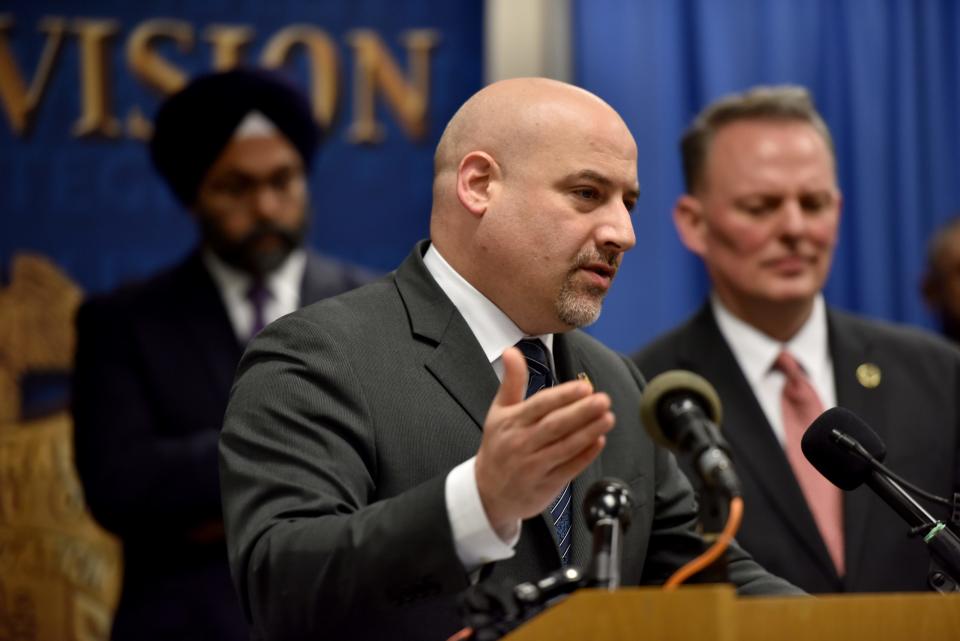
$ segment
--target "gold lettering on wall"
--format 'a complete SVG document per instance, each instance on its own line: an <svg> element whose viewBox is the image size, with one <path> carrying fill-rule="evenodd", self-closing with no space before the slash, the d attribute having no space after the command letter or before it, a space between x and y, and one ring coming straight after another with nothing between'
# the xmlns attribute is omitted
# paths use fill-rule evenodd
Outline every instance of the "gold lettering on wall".
<svg viewBox="0 0 960 641"><path fill-rule="evenodd" d="M268 68L279 68L289 60L295 47L303 47L306 51L310 65L310 95L315 117L324 130L329 129L335 115L339 89L339 61L337 50L331 37L323 30L307 25L291 25L278 32L265 44L261 57L261 63Z"/></svg>
<svg viewBox="0 0 960 641"><path fill-rule="evenodd" d="M187 81L188 75L158 54L154 47L158 40L172 40L181 53L188 53L194 45L194 32L190 23L180 20L158 18L145 21L137 26L130 34L127 41L126 50L127 63L133 75L138 79L163 95L168 95L180 89Z"/></svg>
<svg viewBox="0 0 960 641"><path fill-rule="evenodd" d="M250 27L244 26L220 25L215 24L209 26L204 33L204 38L213 45L213 54L212 67L216 70L227 70L242 64L245 47L253 40L255 33Z"/></svg>
<svg viewBox="0 0 960 641"><path fill-rule="evenodd" d="M190 23L180 20L158 18L141 22L131 33L127 40L126 49L127 64L133 76L164 96L172 94L185 85L188 79L187 73L163 58L155 49L156 42L163 40L170 40L174 42L181 53L188 53L194 47L194 32ZM138 106L133 106L126 117L127 136L135 139L148 140L152 133L152 124L144 115Z"/></svg>
<svg viewBox="0 0 960 641"><path fill-rule="evenodd" d="M74 29L79 41L82 96L80 117L74 124L72 132L77 137L100 136L110 138L118 137L120 133L120 124L116 116L110 113L111 103L111 93L108 50L109 41L119 32L119 24L113 20L76 19L74 23Z"/></svg>
<svg viewBox="0 0 960 641"><path fill-rule="evenodd" d="M116 105L112 87L118 72L114 38L126 29L114 18L47 16L38 21L37 30L44 35L43 49L34 69L17 64L11 40L16 17L11 13L0 13L0 102L14 135L25 136L29 133L70 35L76 40L79 57L79 114L71 126L73 137L88 137L149 139L153 126L141 104ZM398 58L373 29L359 29L347 33L345 38L355 59L352 115L346 136L351 143L374 144L384 139L385 117L395 119L405 136L414 141L424 139L427 131L431 55L441 37L432 29L413 29L400 34L407 65L398 64ZM141 85L151 88L162 98L184 87L190 76L170 54L175 51L196 56L198 32L211 47L209 69L222 70L254 62L247 59L249 49L257 40L257 30L246 24L212 24L201 30L189 21L169 18L152 18L132 25L123 45L128 73ZM331 129L341 106L341 44L326 31L312 24L296 23L283 28L266 38L258 63L268 68L289 67L293 62L305 63L308 77L307 88L316 121L326 130Z"/></svg>
<svg viewBox="0 0 960 641"><path fill-rule="evenodd" d="M39 30L47 34L41 57L28 88L15 61L8 39L8 33L14 24L11 15L0 15L0 100L4 107L14 132L19 135L24 135L32 123L33 117L47 87L58 55L62 48L66 26L65 19L58 17L44 17L39 24Z"/></svg>
<svg viewBox="0 0 960 641"><path fill-rule="evenodd" d="M350 32L346 39L355 52L354 79L354 119L349 128L348 137L354 143L376 143L383 139L383 127L376 120L375 111L378 89L382 94L386 103L396 115L403 130L411 139L418 140L423 138L427 130L426 118L429 92L429 55L439 39L435 31L426 29L407 31L402 39L407 50L410 78L409 83L377 34L371 30L362 29Z"/></svg>

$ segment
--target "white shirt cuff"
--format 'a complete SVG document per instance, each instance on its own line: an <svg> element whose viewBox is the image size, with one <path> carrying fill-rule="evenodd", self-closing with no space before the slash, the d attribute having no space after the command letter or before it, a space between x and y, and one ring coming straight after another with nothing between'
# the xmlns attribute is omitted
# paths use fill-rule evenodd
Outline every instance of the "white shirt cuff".
<svg viewBox="0 0 960 641"><path fill-rule="evenodd" d="M456 467L447 475L445 486L445 500L457 554L466 571L471 572L488 563L512 557L515 553L514 548L520 537L520 522L518 521L515 536L509 541L505 542L499 537L490 524L483 507L475 477L475 456Z"/></svg>

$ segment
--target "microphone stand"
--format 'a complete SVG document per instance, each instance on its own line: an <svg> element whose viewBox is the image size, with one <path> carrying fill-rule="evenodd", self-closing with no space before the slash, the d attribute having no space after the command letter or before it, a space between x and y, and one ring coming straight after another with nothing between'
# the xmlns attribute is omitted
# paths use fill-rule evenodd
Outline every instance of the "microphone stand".
<svg viewBox="0 0 960 641"><path fill-rule="evenodd" d="M617 479L602 479L591 487L584 500L587 523L593 533L592 559L587 574L586 585L611 591L619 589L621 582L622 535L630 525L633 499L628 487Z"/></svg>
<svg viewBox="0 0 960 641"><path fill-rule="evenodd" d="M934 517L894 480L877 471L873 470L865 483L872 489L906 521L913 526L912 532L924 535L923 539L936 563L942 569L931 572L929 579L930 586L939 592L958 592L958 578L960 578L960 538L941 521Z"/></svg>
<svg viewBox="0 0 960 641"><path fill-rule="evenodd" d="M584 574L576 565L564 567L535 582L524 582L513 587L481 583L470 587L464 594L461 601L466 627L472 630L472 638L476 641L495 641L538 614L559 602L581 587L591 587L615 590L620 586L620 571L622 534L628 528L634 502L628 486L617 479L607 478L595 482L589 489L584 501L586 519L593 532L593 553L588 572Z"/></svg>
<svg viewBox="0 0 960 641"><path fill-rule="evenodd" d="M698 474L698 508L700 532L707 549L716 541L726 526L729 516L731 497L740 495L739 482L727 456L720 450L719 446L714 445L698 455L693 462ZM697 574L697 583L729 583L729 577L726 555L722 555ZM723 443L718 431L713 431L717 443Z"/></svg>
<svg viewBox="0 0 960 641"><path fill-rule="evenodd" d="M714 487L701 482L699 497L699 519L701 535L705 543L705 549L710 547L717 539L723 530L726 523L729 511L729 499L725 493ZM722 555L698 574L696 578L698 583L729 583L729 578L726 555Z"/></svg>
<svg viewBox="0 0 960 641"><path fill-rule="evenodd" d="M835 442L861 458L869 464L871 469L865 483L911 526L911 533L924 535L923 541L928 547L938 569L933 570L928 577L928 582L933 589L941 593L960 592L960 537L943 522L933 516L916 501L914 497L895 480L889 476L886 467L879 461L855 439L835 428L831 433Z"/></svg>

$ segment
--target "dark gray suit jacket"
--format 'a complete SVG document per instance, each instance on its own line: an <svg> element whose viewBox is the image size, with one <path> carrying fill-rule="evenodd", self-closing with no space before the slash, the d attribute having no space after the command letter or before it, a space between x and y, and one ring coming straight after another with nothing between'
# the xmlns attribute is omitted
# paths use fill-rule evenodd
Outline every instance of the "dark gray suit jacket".
<svg viewBox="0 0 960 641"><path fill-rule="evenodd" d="M73 383L76 463L88 505L99 523L122 539L124 552L123 590L111 637L114 641L164 639L246 639L249 633L229 577L222 532L199 536L198 530L221 520L217 449L218 436L234 373L242 351L217 288L196 251L179 264L147 280L85 301L77 318L78 343ZM301 303L310 303L372 280L368 273L309 252L301 288Z"/></svg>
<svg viewBox="0 0 960 641"><path fill-rule="evenodd" d="M469 583L456 554L443 495L447 472L476 453L485 416L498 387L497 378L468 325L427 272L422 260L423 242L392 276L352 292L311 306L271 326L252 343L241 362L221 437L221 472L225 518L233 577L257 636L272 639L445 639L461 626L455 598ZM695 508L691 488L669 453L654 446L640 424L637 410L643 382L635 367L580 331L555 337L554 352L558 378L562 381L586 371L596 388L610 394L618 421L600 458L574 482L574 506L581 506L585 490L600 476L615 476L629 482L638 504L625 544L623 572L625 584L658 583L703 546L694 531ZM525 521L515 557L483 567L482 580L533 581L561 566L552 527L543 517ZM793 588L766 573L740 551L731 552L733 576L744 593L791 592ZM582 567L589 561L591 536L576 507L574 514L572 562Z"/></svg>
<svg viewBox="0 0 960 641"><path fill-rule="evenodd" d="M784 453L733 354L720 331L708 303L697 314L680 327L653 342L633 358L649 378L669 369L687 369L702 375L716 387L723 405L723 431L729 443L744 488L745 514L738 540L765 568L810 592L918 591L927 589L929 555L920 538L908 538L906 524L865 486L844 495L846 577L838 577ZM940 338L914 329L897 327L829 309L827 318L829 347L833 361L837 403L859 415L887 443L887 466L926 490L948 497L960 484L960 353ZM873 363L881 369L880 385L869 389L859 382L855 372L862 363Z"/></svg>

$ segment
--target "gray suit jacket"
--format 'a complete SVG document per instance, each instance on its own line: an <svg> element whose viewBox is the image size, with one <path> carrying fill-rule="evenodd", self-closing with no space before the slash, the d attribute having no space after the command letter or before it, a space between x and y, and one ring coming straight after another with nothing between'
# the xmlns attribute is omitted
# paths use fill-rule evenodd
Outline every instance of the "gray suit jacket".
<svg viewBox="0 0 960 641"><path fill-rule="evenodd" d="M221 437L221 476L230 561L241 600L258 636L273 639L444 639L461 626L455 598L469 583L456 554L443 495L447 472L476 453L485 416L498 387L498 380L467 324L428 273L422 262L423 242L395 273L376 283L307 308L269 327L252 343L241 363ZM658 583L703 547L694 532L695 508L691 488L669 453L654 446L640 424L637 410L643 382L635 367L580 331L556 336L554 350L558 379L568 380L585 371L598 389L610 394L618 421L600 458L574 482L574 505L581 506L586 489L601 476L615 476L629 482L638 504L624 544L623 576L626 584ZM515 557L483 567L480 580L533 581L561 566L552 527L544 517L525 521ZM793 592L794 588L764 572L740 550L731 553L733 576L744 593ZM574 513L572 563L585 567L590 557L591 536L577 508Z"/></svg>
<svg viewBox="0 0 960 641"><path fill-rule="evenodd" d="M738 541L767 569L810 592L925 591L929 557L921 538L908 538L906 524L865 486L844 495L846 577L837 576L787 459L707 304L697 314L681 326L650 344L633 358L648 377L672 369L687 369L701 374L716 387L723 405L723 431L729 443L744 488L745 510ZM837 402L863 418L887 445L887 466L924 489L947 497L960 486L960 353L945 341L919 330L897 327L829 309L827 318L829 347L834 367ZM881 369L880 385L870 389L859 382L856 373L859 364L873 363Z"/></svg>

